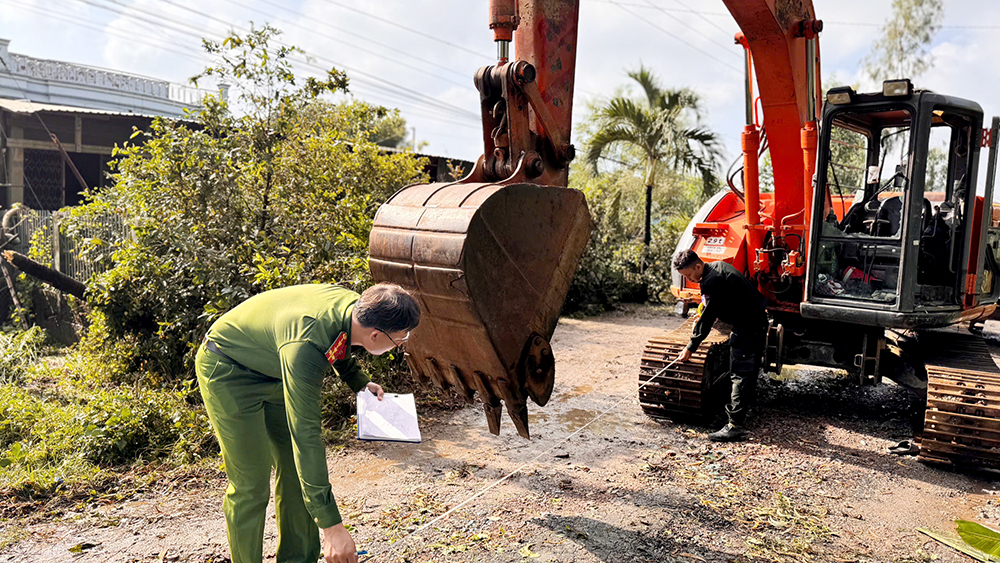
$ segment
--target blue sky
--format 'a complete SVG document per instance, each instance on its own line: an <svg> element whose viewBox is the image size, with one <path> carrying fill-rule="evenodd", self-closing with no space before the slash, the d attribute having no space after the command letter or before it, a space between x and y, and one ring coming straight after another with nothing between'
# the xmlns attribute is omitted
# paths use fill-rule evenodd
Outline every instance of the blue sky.
<svg viewBox="0 0 1000 563"><path fill-rule="evenodd" d="M354 96L401 110L420 141L427 141L426 152L473 160L482 152L477 93L471 83L476 68L492 62L496 53L487 24L487 0L0 0L0 38L11 39L11 52L108 68L184 83L209 61L200 51L199 36L222 37L229 28L267 21L284 31L282 40L301 47L315 58L312 64L327 67L333 64L348 71ZM625 73L641 63L651 68L667 86L697 89L706 103L708 124L726 140L727 160L737 155L743 118L742 52L731 40L737 28L720 0L582 0L574 119L584 119L587 102L612 95L629 81ZM945 0L945 16L932 48L934 67L916 80L917 86L979 101L989 115L1000 114L1000 45L991 39L1000 27L1000 3L987 0ZM824 76L835 75L841 82L863 82L860 64L890 12L890 0L815 0L814 5L826 28L820 39ZM317 74L316 66L300 68L303 74Z"/></svg>

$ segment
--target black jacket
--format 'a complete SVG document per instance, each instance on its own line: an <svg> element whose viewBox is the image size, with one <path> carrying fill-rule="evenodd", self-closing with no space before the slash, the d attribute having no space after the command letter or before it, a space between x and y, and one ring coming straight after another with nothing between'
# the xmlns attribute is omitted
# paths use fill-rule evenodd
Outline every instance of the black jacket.
<svg viewBox="0 0 1000 563"><path fill-rule="evenodd" d="M755 332L763 329L766 322L766 298L761 295L754 284L741 273L725 261L705 263L703 275L700 281L700 287L705 306L700 318L695 324L691 340L687 348L692 351L696 350L701 343L710 333L716 319L732 325L734 329Z"/></svg>

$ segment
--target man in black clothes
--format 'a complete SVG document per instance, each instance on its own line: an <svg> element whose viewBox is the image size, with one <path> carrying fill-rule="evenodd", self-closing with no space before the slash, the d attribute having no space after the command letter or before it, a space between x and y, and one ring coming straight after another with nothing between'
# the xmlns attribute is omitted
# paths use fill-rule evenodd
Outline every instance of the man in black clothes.
<svg viewBox="0 0 1000 563"><path fill-rule="evenodd" d="M728 424L719 430L708 435L711 440L728 442L746 440L745 426L748 409L753 401L767 333L766 299L760 294L755 285L729 264L721 261L706 263L692 250L682 250L673 257L673 267L690 282L699 283L704 307L700 317L695 325L690 343L678 357L681 362L689 360L692 354L709 334L716 319L732 325L730 369L732 383L731 400L727 406Z"/></svg>

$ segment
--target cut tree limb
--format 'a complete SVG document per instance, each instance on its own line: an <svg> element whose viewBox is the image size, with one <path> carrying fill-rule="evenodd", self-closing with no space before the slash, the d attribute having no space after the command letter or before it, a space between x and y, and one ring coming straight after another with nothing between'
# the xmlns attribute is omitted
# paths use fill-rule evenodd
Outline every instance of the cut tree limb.
<svg viewBox="0 0 1000 563"><path fill-rule="evenodd" d="M15 251L7 250L2 253L4 259L19 270L46 283L61 292L83 299L87 286L82 282L37 262Z"/></svg>

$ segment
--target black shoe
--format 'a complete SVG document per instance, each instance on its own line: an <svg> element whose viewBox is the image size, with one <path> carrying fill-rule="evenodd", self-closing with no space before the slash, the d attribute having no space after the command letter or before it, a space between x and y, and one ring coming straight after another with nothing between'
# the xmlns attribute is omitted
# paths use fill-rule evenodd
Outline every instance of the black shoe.
<svg viewBox="0 0 1000 563"><path fill-rule="evenodd" d="M747 432L741 427L734 426L732 423L727 424L721 429L708 435L709 439L716 442L734 442L747 440Z"/></svg>
<svg viewBox="0 0 1000 563"><path fill-rule="evenodd" d="M918 455L920 450L919 445L909 440L905 440L900 442L896 445L888 448L889 453L903 456Z"/></svg>

